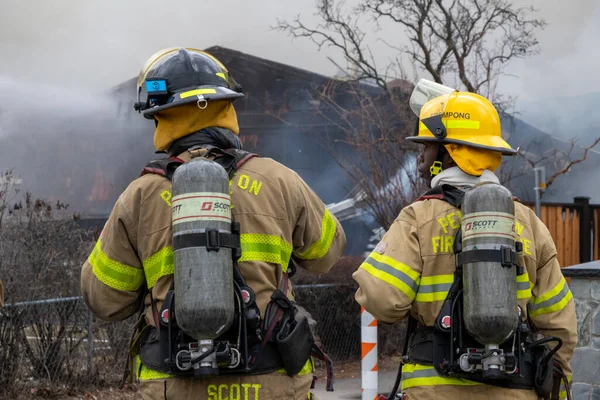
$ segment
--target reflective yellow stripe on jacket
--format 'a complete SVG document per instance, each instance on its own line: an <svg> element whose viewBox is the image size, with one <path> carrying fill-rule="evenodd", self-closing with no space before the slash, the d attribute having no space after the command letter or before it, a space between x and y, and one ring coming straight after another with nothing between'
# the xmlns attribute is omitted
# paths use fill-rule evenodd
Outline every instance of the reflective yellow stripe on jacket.
<svg viewBox="0 0 600 400"><path fill-rule="evenodd" d="M93 250L88 259L89 262L92 267L94 275L102 282L108 286L116 290L133 292L138 290L142 286L144 279L144 275L142 269L126 265L111 259L102 251L102 245L101 240L98 240Z"/></svg>
<svg viewBox="0 0 600 400"><path fill-rule="evenodd" d="M446 298L451 286L454 281L454 274L445 274L443 275L423 276L421 277L415 301L424 303L429 302L444 301ZM531 286L527 272L517 276L517 299L527 299L531 297Z"/></svg>
<svg viewBox="0 0 600 400"><path fill-rule="evenodd" d="M158 251L143 261L143 265L148 289L151 289L162 276L174 274L174 256L172 247L168 246Z"/></svg>
<svg viewBox="0 0 600 400"><path fill-rule="evenodd" d="M421 277L420 283L416 297L416 302L427 302L444 301L452 284L454 281L454 274L446 274L444 275L440 275Z"/></svg>
<svg viewBox="0 0 600 400"><path fill-rule="evenodd" d="M287 242L280 237L275 235L257 234L241 234L240 242L241 240L242 255L238 262L251 261L255 261L280 264L284 273L287 271L288 266L292 251L292 245Z"/></svg>
<svg viewBox="0 0 600 400"><path fill-rule="evenodd" d="M311 356L297 375L300 376L306 375L313 372L314 368L314 361ZM287 374L287 371L283 368L275 371L279 373L283 373Z"/></svg>
<svg viewBox="0 0 600 400"><path fill-rule="evenodd" d="M417 364L405 364L402 368L402 378L401 389L404 390L412 387L423 386L448 385L459 385L463 386L470 385L480 385L480 383L459 378L450 378L439 376L437 372L433 366L429 366Z"/></svg>
<svg viewBox="0 0 600 400"><path fill-rule="evenodd" d="M329 250L336 233L336 224L329 211L326 208L324 214L322 221L321 236L319 240L311 245L309 247L306 251L298 254L299 258L307 260L313 260L321 258L325 256Z"/></svg>
<svg viewBox="0 0 600 400"><path fill-rule="evenodd" d="M411 301L415 299L416 293L419 286L420 274L405 264L399 262L388 256L381 255L373 252L359 267L371 275L395 287L407 296Z"/></svg>
<svg viewBox="0 0 600 400"><path fill-rule="evenodd" d="M519 300L531 298L532 295L531 290L532 285L529 280L529 276L526 270L525 270L524 274L518 275L517 278L517 297Z"/></svg>
<svg viewBox="0 0 600 400"><path fill-rule="evenodd" d="M174 378L174 376L169 374L154 370L151 369L142 364L139 355L135 357L136 369L136 373L140 380L146 380L165 379ZM307 361L302 369L297 375L300 376L306 375L312 373L314 369L314 362L311 356ZM285 369L281 369L276 372L288 374Z"/></svg>
<svg viewBox="0 0 600 400"><path fill-rule="evenodd" d="M242 257L238 261L257 261L280 264L284 272L287 270L292 251L292 245L288 243L278 236L273 235L255 234L241 234ZM174 273L174 255L172 247L165 247L143 261L144 270L148 288L152 288L160 277Z"/></svg>
<svg viewBox="0 0 600 400"><path fill-rule="evenodd" d="M565 279L561 276L560 281L549 291L539 297L535 297L531 300L530 307L530 316L534 317L538 315L550 313L562 310L572 298L572 294L570 291Z"/></svg>

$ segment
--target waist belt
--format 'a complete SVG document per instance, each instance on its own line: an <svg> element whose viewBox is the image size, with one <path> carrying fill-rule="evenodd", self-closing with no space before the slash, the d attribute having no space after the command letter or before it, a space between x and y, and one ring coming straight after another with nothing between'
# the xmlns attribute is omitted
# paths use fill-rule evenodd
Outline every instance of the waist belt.
<svg viewBox="0 0 600 400"><path fill-rule="evenodd" d="M144 333L139 353L141 363L147 368L176 376L191 376L192 372L180 371L175 371L167 365L165 361L169 356L165 352L169 349L162 348L158 337L158 333L155 327L148 327ZM267 342L261 352L256 362L251 371L247 372L242 370L223 368L219 368L219 375L255 375L271 373L284 368L276 343L272 342Z"/></svg>
<svg viewBox="0 0 600 400"><path fill-rule="evenodd" d="M477 373L466 373L455 376L489 385L512 389L516 389L535 390L534 382L535 376L535 361L530 353L523 354L523 371L517 371L514 376L504 379L484 379ZM433 365L433 354L435 350L435 335L444 334L435 331L434 327L421 326L410 336L409 340L407 357L410 363L425 365Z"/></svg>

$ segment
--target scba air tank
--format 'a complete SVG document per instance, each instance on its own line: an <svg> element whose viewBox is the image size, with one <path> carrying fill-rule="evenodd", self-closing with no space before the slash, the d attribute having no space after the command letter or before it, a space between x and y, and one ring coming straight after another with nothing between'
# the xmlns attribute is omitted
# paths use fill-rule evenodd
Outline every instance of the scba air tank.
<svg viewBox="0 0 600 400"><path fill-rule="evenodd" d="M464 303L464 320L466 329L479 342L485 345L499 345L509 338L516 328L518 323L517 280L516 266L508 267L502 266L501 262L480 262L466 263L463 267ZM515 252L515 231L514 202L510 191L499 184L486 183L475 187L466 193L463 201L462 240L462 251L492 249L499 250L504 246Z"/></svg>
<svg viewBox="0 0 600 400"><path fill-rule="evenodd" d="M206 246L206 233L214 239L217 231L223 233L230 233L232 221L231 216L228 173L218 164L204 158L196 158L178 167L173 176L172 199L172 217L174 261L175 314L178 326L190 336L198 340L213 340L228 329L232 323L235 314L234 303L233 270L232 249L223 247L217 249Z"/></svg>

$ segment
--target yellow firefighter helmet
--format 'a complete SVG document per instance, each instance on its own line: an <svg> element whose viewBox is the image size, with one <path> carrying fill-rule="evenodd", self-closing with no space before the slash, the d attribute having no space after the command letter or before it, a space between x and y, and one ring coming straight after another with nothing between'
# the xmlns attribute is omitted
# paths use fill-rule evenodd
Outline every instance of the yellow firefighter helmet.
<svg viewBox="0 0 600 400"><path fill-rule="evenodd" d="M500 120L497 110L487 99L475 93L463 92L429 81L422 79L415 88L411 96L410 103L411 108L419 118L419 128L416 136L407 137L407 140L418 142L436 141L445 144L457 144L487 150L499 152L505 155L514 155L519 151L514 149L502 138Z"/></svg>

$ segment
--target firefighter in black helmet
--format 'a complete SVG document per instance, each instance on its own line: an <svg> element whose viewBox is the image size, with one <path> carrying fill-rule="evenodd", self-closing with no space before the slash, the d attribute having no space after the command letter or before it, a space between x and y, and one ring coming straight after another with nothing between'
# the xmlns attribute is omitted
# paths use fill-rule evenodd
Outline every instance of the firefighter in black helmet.
<svg viewBox="0 0 600 400"><path fill-rule="evenodd" d="M312 355L325 358L314 346L308 327L295 321L303 314L293 301L292 285L287 278L294 258L298 266L314 272L327 272L341 255L346 244L345 231L319 198L297 174L274 160L243 151L238 135L239 127L232 101L243 96L241 88L220 61L204 51L188 48L169 48L154 54L145 64L138 79L136 109L146 118L155 122L154 142L156 150L167 153L169 157L151 162L119 197L94 249L82 270L81 283L84 300L97 316L106 320L122 320L143 309L137 334L130 353L135 356L135 376L140 380L140 391L145 400L164 399L234 400L307 399L313 380ZM231 215L240 226L235 246L242 251L236 265L248 288L243 300L247 307L237 314L256 323L248 330L223 328L223 336L239 339L228 342L248 356L233 357L217 365L211 364L210 373L217 369L218 375L203 374L199 369L208 370L199 356L179 364L181 351L199 349L199 343L187 338L183 328L169 322L177 319L177 304L172 308L168 305L178 287L173 277L177 267L177 245L173 239L172 216L174 199L170 180L174 169L193 159L202 157L211 159L225 168L230 178ZM261 318L252 319L246 310L254 311ZM209 248L207 241L192 246ZM191 259L201 267L211 268L197 260Z"/></svg>

